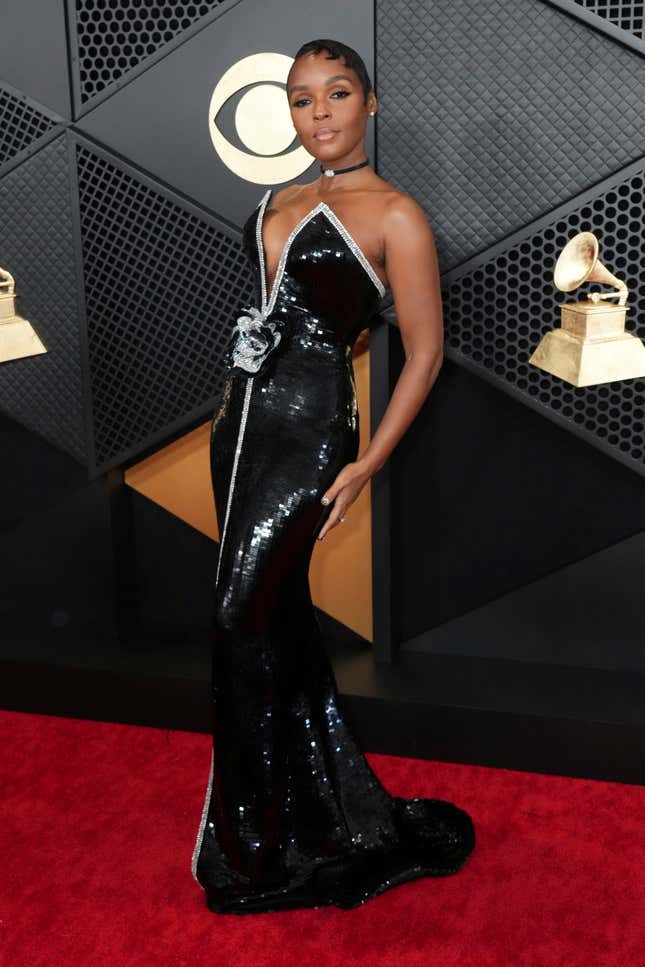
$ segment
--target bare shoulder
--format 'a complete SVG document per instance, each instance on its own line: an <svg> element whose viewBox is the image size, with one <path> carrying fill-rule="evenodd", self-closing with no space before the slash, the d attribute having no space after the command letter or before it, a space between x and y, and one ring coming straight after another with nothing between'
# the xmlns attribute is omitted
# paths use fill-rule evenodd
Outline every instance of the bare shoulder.
<svg viewBox="0 0 645 967"><path fill-rule="evenodd" d="M394 292L407 291L419 291L419 279L424 279L434 292L438 286L439 271L437 249L433 232L425 210L418 201L406 192L393 189L389 194L384 204L381 222L384 261L390 287ZM415 280L413 285L411 279Z"/></svg>
<svg viewBox="0 0 645 967"><path fill-rule="evenodd" d="M383 227L386 235L399 237L410 234L414 237L432 236L432 230L426 212L419 202L407 193L393 188L386 196L383 213Z"/></svg>
<svg viewBox="0 0 645 967"><path fill-rule="evenodd" d="M296 184L291 184L273 193L272 198L272 208L281 208L298 199L307 186Z"/></svg>

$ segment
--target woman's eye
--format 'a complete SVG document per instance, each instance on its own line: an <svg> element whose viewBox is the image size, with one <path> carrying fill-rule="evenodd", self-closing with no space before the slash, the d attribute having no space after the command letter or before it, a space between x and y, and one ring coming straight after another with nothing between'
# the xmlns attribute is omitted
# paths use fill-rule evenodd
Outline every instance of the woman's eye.
<svg viewBox="0 0 645 967"><path fill-rule="evenodd" d="M293 107L299 107L307 103L309 99L307 98L302 98L297 101L293 103ZM342 95L343 98L350 95L350 92L343 89L341 89L332 93L332 97L336 94Z"/></svg>

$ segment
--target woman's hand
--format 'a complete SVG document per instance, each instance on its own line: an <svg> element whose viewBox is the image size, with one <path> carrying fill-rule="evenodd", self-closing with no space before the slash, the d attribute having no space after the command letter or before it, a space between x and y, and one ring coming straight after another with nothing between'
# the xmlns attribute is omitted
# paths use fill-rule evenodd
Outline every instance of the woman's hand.
<svg viewBox="0 0 645 967"><path fill-rule="evenodd" d="M349 507L354 501L371 475L369 469L360 460L346 464L338 474L333 483L325 492L321 499L321 503L332 504L331 511L324 525L318 535L319 540L323 539L328 530L337 525L346 514Z"/></svg>

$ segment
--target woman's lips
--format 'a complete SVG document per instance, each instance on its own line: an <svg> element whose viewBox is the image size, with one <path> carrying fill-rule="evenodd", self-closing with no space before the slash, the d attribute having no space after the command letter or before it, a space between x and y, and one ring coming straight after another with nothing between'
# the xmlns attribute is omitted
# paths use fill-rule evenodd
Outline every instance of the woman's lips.
<svg viewBox="0 0 645 967"><path fill-rule="evenodd" d="M315 139L319 140L324 141L330 140L334 138L338 132L334 131L327 131L325 132L321 131L314 135Z"/></svg>

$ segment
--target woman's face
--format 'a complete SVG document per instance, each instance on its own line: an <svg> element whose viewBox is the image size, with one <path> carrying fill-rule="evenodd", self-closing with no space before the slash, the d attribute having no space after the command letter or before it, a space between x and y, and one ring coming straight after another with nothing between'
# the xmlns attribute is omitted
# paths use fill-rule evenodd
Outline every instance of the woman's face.
<svg viewBox="0 0 645 967"><path fill-rule="evenodd" d="M288 81L287 94L294 126L302 144L309 153L323 161L335 161L348 155L358 147L364 153L365 128L368 112L376 110L376 99L372 90L368 95L367 104L363 103L363 90L355 71L345 66L341 57L335 60L327 59L327 53L323 51L318 54L307 54L297 59L292 67Z"/></svg>

